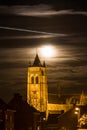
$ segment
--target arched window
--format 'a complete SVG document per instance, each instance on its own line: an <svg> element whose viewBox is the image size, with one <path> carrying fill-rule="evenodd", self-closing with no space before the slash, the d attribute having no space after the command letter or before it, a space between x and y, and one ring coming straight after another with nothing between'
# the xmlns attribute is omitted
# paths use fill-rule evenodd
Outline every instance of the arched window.
<svg viewBox="0 0 87 130"><path fill-rule="evenodd" d="M34 77L32 75L31 79L31 83L34 84Z"/></svg>
<svg viewBox="0 0 87 130"><path fill-rule="evenodd" d="M38 84L38 75L36 78L36 84Z"/></svg>

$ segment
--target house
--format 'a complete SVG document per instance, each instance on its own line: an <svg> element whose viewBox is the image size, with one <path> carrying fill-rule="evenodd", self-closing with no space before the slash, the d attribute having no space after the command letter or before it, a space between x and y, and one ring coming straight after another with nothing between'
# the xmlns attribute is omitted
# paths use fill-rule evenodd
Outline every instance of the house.
<svg viewBox="0 0 87 130"><path fill-rule="evenodd" d="M0 101L0 130L14 130L14 114L15 110L11 109L1 98Z"/></svg>
<svg viewBox="0 0 87 130"><path fill-rule="evenodd" d="M8 104L12 109L16 110L14 118L14 130L37 130L37 128L40 128L40 122L39 124L40 120L40 112L35 109L34 107L30 106L27 102L23 100L21 95L17 93L16 93L12 99Z"/></svg>

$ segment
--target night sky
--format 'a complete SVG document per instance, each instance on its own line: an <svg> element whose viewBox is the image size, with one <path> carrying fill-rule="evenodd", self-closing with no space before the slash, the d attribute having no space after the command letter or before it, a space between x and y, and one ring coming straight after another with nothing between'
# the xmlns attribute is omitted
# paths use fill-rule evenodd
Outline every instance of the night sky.
<svg viewBox="0 0 87 130"><path fill-rule="evenodd" d="M12 95L17 92L21 93L26 98L27 78L27 70L29 62L33 63L36 53L36 47L42 63L44 61L44 57L41 56L40 51L40 47L46 45L50 45L54 47L56 55L49 58L45 58L47 69L48 83L49 93L58 93L58 86L60 86L62 94L78 94L82 92L82 89L87 94L87 15L86 0L65 0L67 1L61 0L50 0L46 1L36 0L28 1L30 0L11 0L7 1L3 0L0 3L0 97L6 101L11 100Z"/></svg>

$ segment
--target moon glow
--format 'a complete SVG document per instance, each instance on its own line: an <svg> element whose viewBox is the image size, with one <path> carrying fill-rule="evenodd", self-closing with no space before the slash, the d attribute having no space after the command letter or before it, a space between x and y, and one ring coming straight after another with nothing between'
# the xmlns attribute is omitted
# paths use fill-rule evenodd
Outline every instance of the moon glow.
<svg viewBox="0 0 87 130"><path fill-rule="evenodd" d="M53 57L55 54L55 50L53 46L47 45L49 46L44 46L40 48L40 52L42 56L47 57Z"/></svg>

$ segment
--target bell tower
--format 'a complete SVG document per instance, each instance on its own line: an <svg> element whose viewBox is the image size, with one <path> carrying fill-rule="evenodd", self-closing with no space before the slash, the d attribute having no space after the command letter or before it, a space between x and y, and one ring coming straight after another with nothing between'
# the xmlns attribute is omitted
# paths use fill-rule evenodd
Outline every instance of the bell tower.
<svg viewBox="0 0 87 130"><path fill-rule="evenodd" d="M29 65L28 69L27 84L27 100L28 104L29 104L41 112L45 112L47 111L48 95L47 79L46 70L45 61L42 65L38 56L38 54L36 54L36 56L32 65Z"/></svg>

